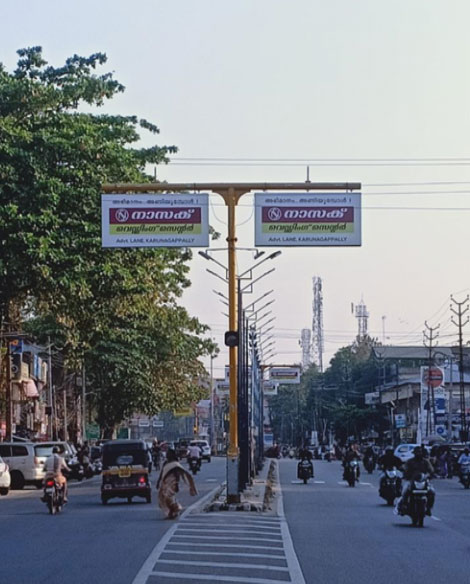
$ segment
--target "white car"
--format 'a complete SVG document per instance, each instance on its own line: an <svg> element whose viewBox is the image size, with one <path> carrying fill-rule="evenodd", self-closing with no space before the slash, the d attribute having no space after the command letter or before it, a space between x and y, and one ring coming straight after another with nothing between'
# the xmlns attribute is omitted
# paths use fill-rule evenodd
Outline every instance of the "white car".
<svg viewBox="0 0 470 584"><path fill-rule="evenodd" d="M196 445L200 448L201 452L201 458L204 460L208 460L206 461L211 462L211 449L207 440L201 440L197 439L199 440L192 440L190 443L191 446Z"/></svg>
<svg viewBox="0 0 470 584"><path fill-rule="evenodd" d="M419 444L405 443L397 446L393 454L400 459L404 463L406 462L414 456L413 451Z"/></svg>
<svg viewBox="0 0 470 584"><path fill-rule="evenodd" d="M11 479L8 465L7 465L0 456L0 495L4 496L8 494L10 487L11 483Z"/></svg>

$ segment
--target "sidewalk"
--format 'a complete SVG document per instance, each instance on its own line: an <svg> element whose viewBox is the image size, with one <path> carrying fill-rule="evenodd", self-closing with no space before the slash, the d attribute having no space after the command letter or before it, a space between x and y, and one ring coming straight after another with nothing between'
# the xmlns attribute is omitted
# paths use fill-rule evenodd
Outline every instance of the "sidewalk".
<svg viewBox="0 0 470 584"><path fill-rule="evenodd" d="M263 467L254 480L252 485L246 488L241 494L240 499L240 503L230 504L226 501L227 497L226 484L222 484L220 488L211 500L201 509L206 512L221 511L246 511L263 512L273 514L277 513L275 501L277 492L278 470L277 460L273 459L266 459L264 463Z"/></svg>

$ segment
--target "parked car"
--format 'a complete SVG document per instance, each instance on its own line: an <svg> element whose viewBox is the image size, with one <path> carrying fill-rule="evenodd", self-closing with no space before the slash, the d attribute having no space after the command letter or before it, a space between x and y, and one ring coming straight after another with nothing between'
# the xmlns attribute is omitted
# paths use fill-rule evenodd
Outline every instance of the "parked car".
<svg viewBox="0 0 470 584"><path fill-rule="evenodd" d="M201 456L202 460L206 460L211 463L211 449L209 444L207 440L196 439L198 440L194 440L190 441L189 445L193 446L194 445L198 446L200 448L201 452Z"/></svg>
<svg viewBox="0 0 470 584"><path fill-rule="evenodd" d="M4 496L7 495L10 489L11 482L11 478L8 465L0 456L0 495Z"/></svg>
<svg viewBox="0 0 470 584"><path fill-rule="evenodd" d="M33 484L39 489L42 485L45 474L44 467L44 463L48 455L44 457L44 452L40 443L14 442L4 442L0 444L0 457L8 464L10 472L12 489L23 489L26 484Z"/></svg>

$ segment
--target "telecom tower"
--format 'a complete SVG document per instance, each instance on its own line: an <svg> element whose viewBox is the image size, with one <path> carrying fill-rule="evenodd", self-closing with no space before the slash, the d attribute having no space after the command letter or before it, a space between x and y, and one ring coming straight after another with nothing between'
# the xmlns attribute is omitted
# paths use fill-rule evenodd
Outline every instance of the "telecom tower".
<svg viewBox="0 0 470 584"><path fill-rule="evenodd" d="M303 370L308 368L312 362L312 351L311 334L311 330L307 328L301 329L301 339L299 343L302 349L302 366Z"/></svg>
<svg viewBox="0 0 470 584"><path fill-rule="evenodd" d="M322 283L322 278L314 276L313 279L313 308L312 331L312 349L314 362L318 367L319 371L323 373L323 353L324 349L323 326L323 306Z"/></svg>
<svg viewBox="0 0 470 584"><path fill-rule="evenodd" d="M366 305L361 297L361 301L355 308L355 316L358 321L358 330L357 341L360 342L364 340L368 334L368 322L369 314Z"/></svg>

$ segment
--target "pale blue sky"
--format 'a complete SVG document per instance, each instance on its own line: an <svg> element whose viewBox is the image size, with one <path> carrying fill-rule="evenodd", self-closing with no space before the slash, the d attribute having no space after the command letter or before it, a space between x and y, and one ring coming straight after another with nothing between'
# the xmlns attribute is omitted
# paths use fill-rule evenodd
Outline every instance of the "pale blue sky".
<svg viewBox="0 0 470 584"><path fill-rule="evenodd" d="M358 302L362 294L370 312L370 330L381 338L383 314L389 342L420 343L425 318L442 325L441 345L455 340L447 309L450 292L465 296L470 287L470 276L466 257L470 244L470 164L441 164L444 159L469 157L470 116L469 111L470 3L466 0L311 0L167 1L4 1L0 13L0 60L13 69L17 48L41 44L46 58L55 66L74 53L106 52L109 60L103 71L112 70L128 90L105 107L106 111L135 114L155 122L161 129L159 144L175 144L181 149L173 164L158 170L160 178L170 181L303 181L307 173L299 159L387 159L386 166L354 161L348 166L310 165L311 181L359 181L363 183L363 246L358 249L284 249L281 257L275 260L276 272L258 285L259 293L275 287L277 362L290 362L301 358L297 338L311 319L312 275L324 278L324 321L327 357L354 337L357 325L350 312L350 302ZM212 325L218 342L226 325L212 288L223 289L205 273L206 263L198 256L194 261L193 286L183 299L188 309ZM244 198L238 213L240 246L253 246L252 197ZM179 158L250 158L251 165L176 164ZM210 222L223 232L226 212L215 194ZM390 158L410 161L420 158L439 158L441 163L423 166L391 166ZM260 157L284 160L279 166L253 164ZM240 254L241 270L249 265L249 256Z"/></svg>

